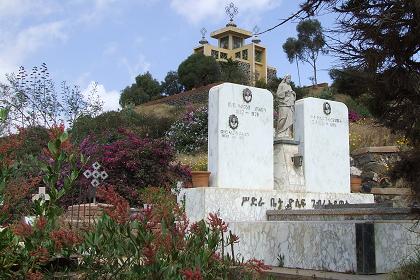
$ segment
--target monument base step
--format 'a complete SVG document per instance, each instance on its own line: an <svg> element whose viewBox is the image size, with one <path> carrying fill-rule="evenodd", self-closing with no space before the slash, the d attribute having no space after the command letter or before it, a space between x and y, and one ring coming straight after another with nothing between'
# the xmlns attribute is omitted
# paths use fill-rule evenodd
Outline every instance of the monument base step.
<svg viewBox="0 0 420 280"><path fill-rule="evenodd" d="M388 274L362 275L351 274L345 273L341 273L324 271L301 269L290 268L278 267L272 267L271 270L264 271L264 274L274 279L289 280L326 280L324 279L333 280L388 280Z"/></svg>
<svg viewBox="0 0 420 280"><path fill-rule="evenodd" d="M312 209L327 205L341 205L374 203L374 197L372 194L348 193L321 193L287 192L279 190L262 190L209 187L207 188L192 188L182 189L178 197L179 201L185 203L185 207L187 215L191 221L196 221L207 218L209 213L218 213L226 222L241 221L267 221L266 210L275 210Z"/></svg>
<svg viewBox="0 0 420 280"><path fill-rule="evenodd" d="M420 209L416 208L386 208L378 207L362 208L359 207L355 208L347 208L325 209L303 210L267 210L267 219L270 221L329 221L352 220L366 220L370 221L381 220L418 220L420 216Z"/></svg>
<svg viewBox="0 0 420 280"><path fill-rule="evenodd" d="M240 241L235 247L234 255L249 259L253 258L262 259L267 264L273 266L281 266L291 268L308 269L349 273L366 274L387 273L395 269L415 255L419 245L418 233L420 229L420 225L406 220L399 221L393 220L374 221L372 222L355 220L353 221L270 221L248 222L229 222L229 229L238 236Z"/></svg>

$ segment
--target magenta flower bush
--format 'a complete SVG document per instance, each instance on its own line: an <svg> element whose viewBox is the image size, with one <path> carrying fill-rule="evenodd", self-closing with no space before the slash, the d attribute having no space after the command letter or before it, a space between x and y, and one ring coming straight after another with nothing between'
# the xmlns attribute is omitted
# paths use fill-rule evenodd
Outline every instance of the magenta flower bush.
<svg viewBox="0 0 420 280"><path fill-rule="evenodd" d="M353 111L349 111L348 115L349 119L349 122L356 122L362 118L357 112Z"/></svg>
<svg viewBox="0 0 420 280"><path fill-rule="evenodd" d="M128 200L131 205L139 205L139 190L148 187L153 187L157 186L165 188L169 188L174 187L177 181L186 181L190 180L190 169L175 161L175 151L171 145L165 140L161 140L142 138L131 132L123 130L119 130L120 138L108 144L102 144L97 142L91 137L82 141L80 148L81 152L90 158L91 162L98 161L110 176L106 180L108 184L115 186L117 192Z"/></svg>

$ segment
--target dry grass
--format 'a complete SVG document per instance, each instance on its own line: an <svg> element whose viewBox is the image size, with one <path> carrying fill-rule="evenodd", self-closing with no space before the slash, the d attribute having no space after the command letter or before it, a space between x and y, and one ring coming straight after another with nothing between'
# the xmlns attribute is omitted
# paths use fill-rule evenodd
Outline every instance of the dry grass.
<svg viewBox="0 0 420 280"><path fill-rule="evenodd" d="M142 115L152 115L159 118L167 118L170 116L179 117L184 111L184 109L179 107L169 105L165 104L155 104L157 105L143 106L141 105L134 108L134 111Z"/></svg>
<svg viewBox="0 0 420 280"><path fill-rule="evenodd" d="M364 119L354 123L350 123L350 150L352 151L356 149L365 147L382 146L391 146L398 145L403 141L400 141L404 138L400 135L392 134L389 129L378 124L372 119Z"/></svg>

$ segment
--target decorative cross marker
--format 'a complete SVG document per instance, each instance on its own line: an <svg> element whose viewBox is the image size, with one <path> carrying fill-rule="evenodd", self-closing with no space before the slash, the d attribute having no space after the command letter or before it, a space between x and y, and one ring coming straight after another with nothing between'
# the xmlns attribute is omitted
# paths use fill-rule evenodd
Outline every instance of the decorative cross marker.
<svg viewBox="0 0 420 280"><path fill-rule="evenodd" d="M207 32L206 28L203 27L200 31L201 35L202 33L202 38L204 39Z"/></svg>
<svg viewBox="0 0 420 280"><path fill-rule="evenodd" d="M92 177L91 184L94 188L96 191L96 188L100 185L101 181L103 181L108 178L108 175L106 171L105 170L101 171L100 172L101 166L98 162L96 162L92 164L93 171L92 171L89 169L88 169L82 174L88 179ZM94 195L93 202L96 203L96 195Z"/></svg>
<svg viewBox="0 0 420 280"><path fill-rule="evenodd" d="M232 1L228 6L225 7L225 11L228 16L229 16L230 20L230 22L234 22L233 21L234 16L238 14L238 9L234 4Z"/></svg>
<svg viewBox="0 0 420 280"><path fill-rule="evenodd" d="M203 27L200 31L201 35L202 33L202 39L198 42L203 45L208 43L208 42L205 38L205 36L207 32L207 30Z"/></svg>
<svg viewBox="0 0 420 280"><path fill-rule="evenodd" d="M260 29L256 24L253 29L253 33L254 35L260 32Z"/></svg>
<svg viewBox="0 0 420 280"><path fill-rule="evenodd" d="M33 201L35 201L41 199L43 201L45 201L50 200L50 196L46 193L46 188L44 187L39 187L39 189L38 194L33 195L32 200Z"/></svg>

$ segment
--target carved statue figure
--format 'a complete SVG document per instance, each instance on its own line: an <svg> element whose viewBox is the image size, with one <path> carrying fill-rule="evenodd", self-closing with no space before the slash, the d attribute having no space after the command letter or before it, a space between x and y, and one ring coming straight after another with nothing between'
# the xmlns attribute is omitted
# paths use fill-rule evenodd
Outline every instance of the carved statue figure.
<svg viewBox="0 0 420 280"><path fill-rule="evenodd" d="M279 85L276 94L278 101L277 111L278 113L278 120L276 126L276 132L275 138L293 138L294 105L296 98L296 93L292 89L290 85L291 77L290 73L284 77L282 81Z"/></svg>

